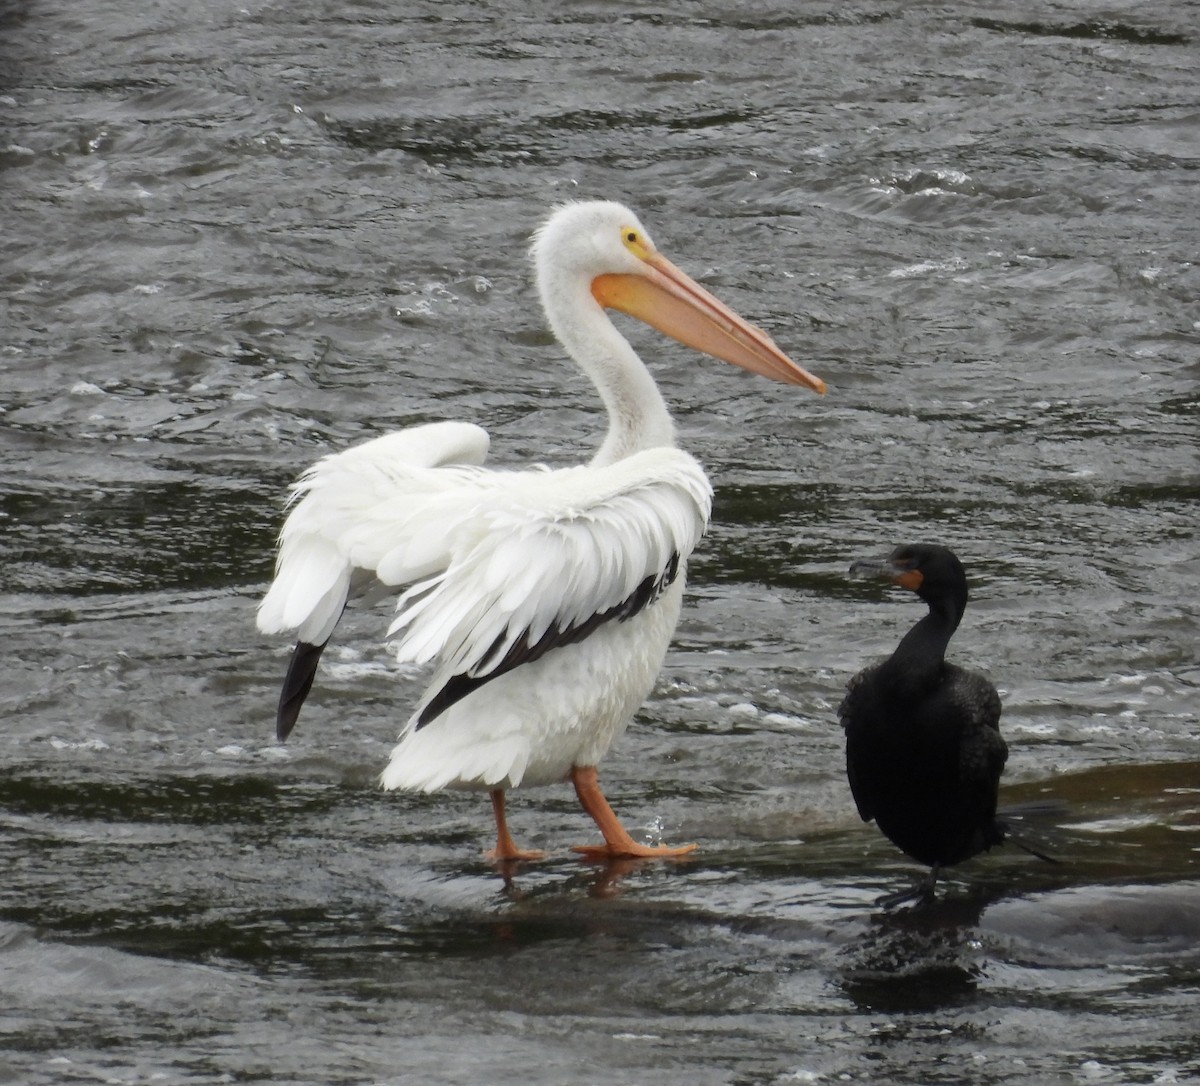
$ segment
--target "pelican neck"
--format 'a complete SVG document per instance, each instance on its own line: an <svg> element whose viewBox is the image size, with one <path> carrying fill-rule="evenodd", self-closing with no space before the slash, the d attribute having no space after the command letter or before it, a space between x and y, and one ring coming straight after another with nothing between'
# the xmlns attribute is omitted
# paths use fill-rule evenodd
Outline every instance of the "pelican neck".
<svg viewBox="0 0 1200 1086"><path fill-rule="evenodd" d="M607 433L591 462L595 467L613 463L646 449L660 447L677 447L674 423L661 393L644 363L592 295L587 283L579 281L573 289L562 283L542 285L543 303L551 329L578 366L591 380L605 407L608 419Z"/></svg>

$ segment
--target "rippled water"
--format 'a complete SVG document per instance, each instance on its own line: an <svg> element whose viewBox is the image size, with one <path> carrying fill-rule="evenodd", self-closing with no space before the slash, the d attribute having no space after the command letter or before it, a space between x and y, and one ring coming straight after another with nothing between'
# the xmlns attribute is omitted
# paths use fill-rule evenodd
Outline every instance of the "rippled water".
<svg viewBox="0 0 1200 1086"><path fill-rule="evenodd" d="M0 539L6 667L0 694L0 1082L381 1083L1185 1082L1200 1078L1195 1009L1200 979L1200 723L1197 712L1197 379L1200 375L1198 7L1193 3L1019 5L460 3L39 3L0 3L1 304ZM293 742L274 745L272 715L286 649L253 633L286 483L319 454L390 428L446 416L486 423L498 463L567 463L588 455L599 426L594 396L545 332L528 279L526 240L550 205L575 195L620 198L637 207L665 251L830 382L828 397L772 386L630 328L717 488L714 526L693 563L688 604L659 688L602 770L614 805L638 831L702 845L689 862L594 869L565 851L592 834L565 787L514 795L514 831L552 857L505 880L481 859L491 816L479 796L383 796L373 783L420 680L393 673L377 613L349 623ZM1063 801L1053 867L1008 850L961 867L937 908L884 914L873 903L915 870L853 812L834 712L844 681L915 619L913 603L845 579L848 562L910 538L949 542L969 565L974 599L953 650L1000 685L1011 752L1005 799Z"/></svg>

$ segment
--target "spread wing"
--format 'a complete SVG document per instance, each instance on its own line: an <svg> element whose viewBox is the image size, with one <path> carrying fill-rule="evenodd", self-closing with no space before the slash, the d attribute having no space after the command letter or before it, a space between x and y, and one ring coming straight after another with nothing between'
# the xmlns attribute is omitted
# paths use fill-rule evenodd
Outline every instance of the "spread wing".
<svg viewBox="0 0 1200 1086"><path fill-rule="evenodd" d="M399 593L397 612L389 630L400 662L437 664L440 688L423 708L420 725L480 684L560 645L580 640L604 622L626 618L648 604L668 585L705 530L711 505L711 487L696 460L675 448L650 449L608 466L497 472L480 467L488 443L484 432L468 424L439 423L380 438L318 462L295 486L293 507L282 532L275 580L259 610L259 628L266 634L296 629L299 640L281 701L278 729L282 738L291 728L311 684L319 650L329 639L352 590Z"/></svg>

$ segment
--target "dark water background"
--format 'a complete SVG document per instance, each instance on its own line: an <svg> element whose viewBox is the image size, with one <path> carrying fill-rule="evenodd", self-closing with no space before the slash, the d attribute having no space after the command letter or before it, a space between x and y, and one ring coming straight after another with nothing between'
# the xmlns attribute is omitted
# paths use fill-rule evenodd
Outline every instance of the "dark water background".
<svg viewBox="0 0 1200 1086"><path fill-rule="evenodd" d="M0 634L0 1082L655 1084L1200 1082L1200 723L1197 710L1197 379L1200 375L1200 6L1195 3L603 3L597 2L0 2ZM525 255L529 232L554 203L573 196L619 198L636 207L664 250L831 384L825 399L758 380L631 327L717 491L714 525L692 566L690 599L658 690L602 768L611 798L632 829L702 845L689 862L594 869L566 852L593 833L565 787L514 795L514 832L551 856L506 882L482 860L491 818L481 797L381 795L374 782L420 678L394 674L376 614L349 623L292 743L272 742L272 715L286 647L257 637L252 612L269 576L284 487L315 456L398 426L450 416L485 423L499 464L586 458L601 428L593 395L542 328ZM885 915L873 903L916 871L852 812L834 711L847 676L892 646L919 608L843 576L850 561L912 538L949 542L969 564L974 596L954 654L993 675L1005 698L1006 798L1066 800L1054 867L1007 850L961 868L936 909Z"/></svg>

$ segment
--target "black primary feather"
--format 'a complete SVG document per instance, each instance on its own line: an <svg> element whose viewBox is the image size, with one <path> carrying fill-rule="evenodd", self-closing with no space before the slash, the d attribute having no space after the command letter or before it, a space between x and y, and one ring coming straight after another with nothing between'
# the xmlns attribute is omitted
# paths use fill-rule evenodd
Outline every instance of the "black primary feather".
<svg viewBox="0 0 1200 1086"><path fill-rule="evenodd" d="M553 649L581 641L609 621L627 621L655 602L676 579L679 568L679 554L673 553L661 573L648 575L627 598L614 606L592 615L581 623L560 627L553 623L536 642L529 642L527 630L519 636L498 663L490 663L506 640L507 632L499 638L479 666L489 668L485 674L460 673L452 676L422 710L418 717L416 729L422 728L459 701L488 682L522 665L537 660Z"/></svg>
<svg viewBox="0 0 1200 1086"><path fill-rule="evenodd" d="M276 736L281 742L288 737L294 727L303 704L311 690L321 655L328 641L318 645L298 641L293 649L278 704Z"/></svg>

